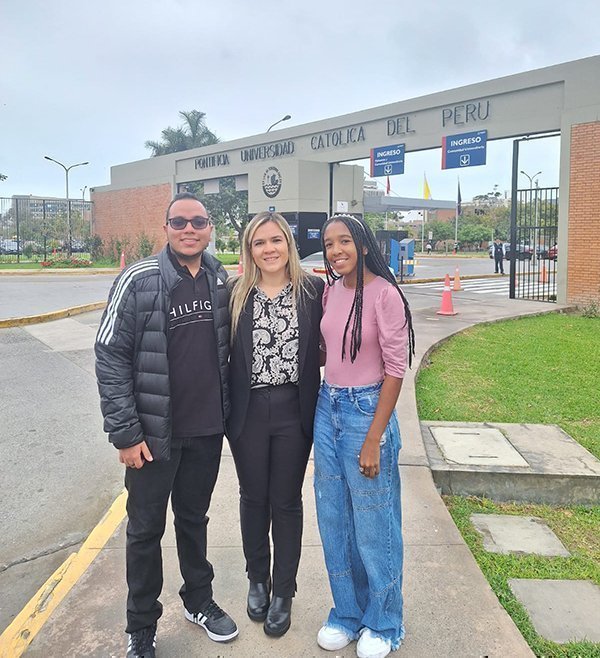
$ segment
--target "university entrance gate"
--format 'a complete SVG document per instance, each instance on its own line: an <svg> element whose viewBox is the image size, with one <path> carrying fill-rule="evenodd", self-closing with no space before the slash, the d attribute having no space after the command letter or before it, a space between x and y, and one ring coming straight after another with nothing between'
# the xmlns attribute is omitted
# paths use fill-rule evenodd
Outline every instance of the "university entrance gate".
<svg viewBox="0 0 600 658"><path fill-rule="evenodd" d="M111 184L93 190L95 232L105 239L126 233L156 235L156 244L162 244L163 211L180 184L202 181L205 193L218 192L221 179L234 178L236 191L247 190L249 215L272 208L306 228L306 241L318 241L318 229L301 220L315 217L320 220L334 212L364 213L363 168L346 164L368 158L372 149L402 153L442 148L444 169L482 164L477 151L458 157L445 145L469 143L484 134L486 141L560 133L560 157L559 194L554 190L518 190L513 176L514 227L511 241L515 257L519 249L532 256L514 260L513 295L581 304L600 300L600 261L594 251L600 224L600 57L596 56L315 122L183 152L111 167ZM556 238L561 257L543 258L544 248L550 253Z"/></svg>

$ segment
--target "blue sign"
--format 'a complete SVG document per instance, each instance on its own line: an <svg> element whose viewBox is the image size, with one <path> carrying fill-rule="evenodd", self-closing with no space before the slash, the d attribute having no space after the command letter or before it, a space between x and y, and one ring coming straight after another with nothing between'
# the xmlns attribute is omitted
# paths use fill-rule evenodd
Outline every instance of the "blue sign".
<svg viewBox="0 0 600 658"><path fill-rule="evenodd" d="M378 147L371 149L370 167L370 175L374 177L395 175L404 173L405 144L397 144L382 147Z"/></svg>
<svg viewBox="0 0 600 658"><path fill-rule="evenodd" d="M462 168L466 167L484 165L486 164L487 130L465 133L442 137L442 169Z"/></svg>

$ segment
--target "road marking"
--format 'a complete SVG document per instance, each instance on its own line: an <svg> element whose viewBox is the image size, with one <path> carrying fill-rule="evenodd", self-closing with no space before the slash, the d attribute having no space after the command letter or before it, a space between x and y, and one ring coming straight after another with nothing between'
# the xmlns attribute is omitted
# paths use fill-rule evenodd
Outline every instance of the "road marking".
<svg viewBox="0 0 600 658"><path fill-rule="evenodd" d="M71 554L38 591L0 636L0 658L19 658L26 650L56 608L67 595L96 558L125 517L127 492L123 491L113 503L110 508L76 553Z"/></svg>

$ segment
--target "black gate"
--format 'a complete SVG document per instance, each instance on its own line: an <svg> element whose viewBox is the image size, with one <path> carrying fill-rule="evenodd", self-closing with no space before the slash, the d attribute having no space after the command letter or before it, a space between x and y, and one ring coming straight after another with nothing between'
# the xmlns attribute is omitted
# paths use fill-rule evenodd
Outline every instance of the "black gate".
<svg viewBox="0 0 600 658"><path fill-rule="evenodd" d="M537 174L530 178L530 189L517 189L519 173L528 175L519 170L519 142L534 139L541 139L554 135L542 135L517 139L513 141L510 243L505 256L510 262L509 296L513 299L517 298L549 302L556 302L557 298L558 219L558 187L540 188L532 184Z"/></svg>
<svg viewBox="0 0 600 658"><path fill-rule="evenodd" d="M0 198L0 262L46 261L54 254L65 254L80 257L89 257L89 239L91 235L92 203L81 199L70 199L67 206L67 199L48 199L30 196L14 196L10 198Z"/></svg>
<svg viewBox="0 0 600 658"><path fill-rule="evenodd" d="M549 302L556 302L556 283L558 248L557 238L558 226L558 187L543 188L533 187L525 190L517 190L513 200L513 214L511 214L511 228L510 245L507 249L506 257L510 259L510 297Z"/></svg>

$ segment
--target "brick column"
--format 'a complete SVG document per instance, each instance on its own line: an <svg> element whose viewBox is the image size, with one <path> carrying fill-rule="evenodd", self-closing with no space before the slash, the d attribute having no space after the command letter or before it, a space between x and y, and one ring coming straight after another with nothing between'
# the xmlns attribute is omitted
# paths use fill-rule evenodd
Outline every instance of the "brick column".
<svg viewBox="0 0 600 658"><path fill-rule="evenodd" d="M584 305L592 301L600 302L600 122L573 125L571 129L570 171L570 191L568 221L568 260L567 302ZM561 257L559 244L559 259Z"/></svg>

